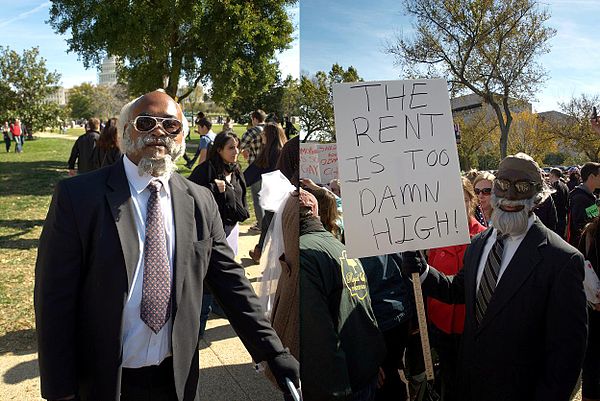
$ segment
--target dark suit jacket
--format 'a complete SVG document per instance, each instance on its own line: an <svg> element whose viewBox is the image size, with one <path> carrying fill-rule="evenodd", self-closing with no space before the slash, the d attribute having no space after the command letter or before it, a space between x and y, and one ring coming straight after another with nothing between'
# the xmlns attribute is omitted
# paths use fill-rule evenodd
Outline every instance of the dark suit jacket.
<svg viewBox="0 0 600 401"><path fill-rule="evenodd" d="M537 219L526 235L499 282L480 327L475 321L476 276L483 248L492 230L487 230L475 237L465 253L463 269L454 277L447 277L432 268L423 285L426 294L447 303L466 303L466 318L460 353L461 363L460 371L462 395L459 399L465 401L567 401L578 379L586 346L587 327L586 300L583 288L584 269L582 255L553 232L548 229Z"/></svg>
<svg viewBox="0 0 600 401"><path fill-rule="evenodd" d="M35 306L42 394L44 398L55 398L78 393L83 400L119 401L122 349L122 313L139 254L130 193L122 159L112 166L58 182L40 240L36 269ZM240 265L235 262L233 253L227 244L217 206L211 192L174 173L170 180L176 237L174 276L172 347L175 383L179 400L198 400L199 357L197 350L204 278L220 302L237 333L255 361L266 360L283 350L281 343L261 311L258 301Z"/></svg>
<svg viewBox="0 0 600 401"><path fill-rule="evenodd" d="M96 143L99 138L99 133L96 131L88 131L79 137L73 145L70 157L68 161L68 169L75 169L75 163L77 160L77 169L79 174L89 172L94 170L98 167L95 164L94 151Z"/></svg>

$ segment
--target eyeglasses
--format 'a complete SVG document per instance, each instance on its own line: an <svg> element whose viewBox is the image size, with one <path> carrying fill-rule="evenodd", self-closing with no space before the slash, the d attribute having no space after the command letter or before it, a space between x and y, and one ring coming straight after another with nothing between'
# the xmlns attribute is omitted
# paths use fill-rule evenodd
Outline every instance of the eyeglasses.
<svg viewBox="0 0 600 401"><path fill-rule="evenodd" d="M488 188L481 188L483 189L476 188L474 189L474 193L477 195L481 194L486 195L490 195L492 191L492 188L490 187Z"/></svg>
<svg viewBox="0 0 600 401"><path fill-rule="evenodd" d="M149 116L137 116L134 120L130 122L138 132L147 133L155 129L159 124L167 134L171 136L177 136L181 131L183 127L182 122L177 119L173 118L168 118Z"/></svg>
<svg viewBox="0 0 600 401"><path fill-rule="evenodd" d="M501 191L508 191L511 185L515 188L516 192L520 194L524 194L538 188L540 184L533 181L521 180L513 182L504 179L500 179L496 178L494 181L494 185Z"/></svg>

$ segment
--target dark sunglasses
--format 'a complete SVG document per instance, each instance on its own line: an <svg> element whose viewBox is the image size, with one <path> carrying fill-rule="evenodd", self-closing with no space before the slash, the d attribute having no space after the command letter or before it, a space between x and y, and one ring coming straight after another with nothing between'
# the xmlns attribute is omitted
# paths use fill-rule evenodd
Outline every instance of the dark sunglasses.
<svg viewBox="0 0 600 401"><path fill-rule="evenodd" d="M477 195L482 194L486 195L490 195L492 191L492 188L484 188L482 189L476 188L475 187L474 192Z"/></svg>
<svg viewBox="0 0 600 401"><path fill-rule="evenodd" d="M167 134L171 136L177 136L181 131L183 127L182 122L177 119L173 118L166 118L150 116L138 116L131 122L136 130L142 133L147 133L155 129L159 124Z"/></svg>
<svg viewBox="0 0 600 401"><path fill-rule="evenodd" d="M511 185L514 187L517 193L521 194L525 194L533 190L538 188L540 184L536 182L531 181L523 180L512 182L508 180L495 178L494 185L501 191L508 191Z"/></svg>

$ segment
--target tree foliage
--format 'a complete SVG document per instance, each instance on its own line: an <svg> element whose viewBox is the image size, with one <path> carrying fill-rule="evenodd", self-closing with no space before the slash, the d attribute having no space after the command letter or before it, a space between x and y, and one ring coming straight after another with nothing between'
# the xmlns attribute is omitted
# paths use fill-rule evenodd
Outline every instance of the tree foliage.
<svg viewBox="0 0 600 401"><path fill-rule="evenodd" d="M536 61L536 57L549 51L548 41L554 36L555 30L545 25L550 16L547 11L539 8L536 0L472 0L460 1L432 0L404 0L406 12L416 19L414 38L397 38L388 47L387 51L396 56L396 61L411 75L431 75L447 77L453 94L470 91L480 96L494 109L501 133L499 143L501 157L507 156L508 138L513 118L508 99L529 99L533 97L535 90L545 79L545 70Z"/></svg>
<svg viewBox="0 0 600 401"><path fill-rule="evenodd" d="M318 136L318 140L331 141L335 141L335 128L332 90L335 83L362 81L356 69L351 66L346 70L338 64L334 64L329 72L319 71L312 77L303 74L300 80L299 91L299 115L302 128L305 133L304 141Z"/></svg>
<svg viewBox="0 0 600 401"><path fill-rule="evenodd" d="M523 152L529 155L537 161L542 162L546 154L557 151L557 145L552 132L547 122L536 114L524 110L523 112L515 113L512 132L509 140L508 149L510 154L515 154L519 152Z"/></svg>
<svg viewBox="0 0 600 401"><path fill-rule="evenodd" d="M214 100L220 100L237 96L239 91L245 91L244 83L253 82L253 88L269 86L275 78L278 67L274 60L275 52L285 49L291 41L293 27L286 10L287 6L294 4L295 0L222 1L218 0L164 0L142 1L116 0L111 1L93 0L52 0L49 22L57 33L72 35L67 41L70 51L76 52L81 58L85 66L99 65L102 57L107 54L119 57L118 71L121 78L128 83L131 93L137 95L162 87L172 96L176 96L180 78L185 79L191 89L199 83L212 82ZM178 98L182 99L189 96L187 91Z"/></svg>
<svg viewBox="0 0 600 401"><path fill-rule="evenodd" d="M123 105L129 101L126 88L121 85L108 86L100 85L97 86L90 83L84 83L74 87L69 90L68 106L71 111L71 116L76 119L88 119L92 117L96 117L105 120L117 115Z"/></svg>
<svg viewBox="0 0 600 401"><path fill-rule="evenodd" d="M60 78L58 72L49 72L46 67L46 60L40 56L38 47L25 50L20 54L9 48L0 46L0 118L4 121L15 118L19 118L32 130L38 130L48 126L57 126L61 110L58 105L47 101L47 97L55 91Z"/></svg>
<svg viewBox="0 0 600 401"><path fill-rule="evenodd" d="M592 107L599 105L600 97L597 95L592 95L582 94L577 97L572 97L569 101L565 102L559 103L561 111L568 116L565 118L555 118L548 121L554 134L556 134L563 142L566 145L580 153L584 154L588 161L600 162L600 137L593 131L590 121Z"/></svg>
<svg viewBox="0 0 600 401"><path fill-rule="evenodd" d="M454 117L454 121L460 128L461 140L457 147L460 165L462 170L465 171L477 166L478 156L481 150L485 148L489 143L490 139L497 130L498 126L497 122L489 117L485 110L481 110L473 113L464 114L460 114Z"/></svg>

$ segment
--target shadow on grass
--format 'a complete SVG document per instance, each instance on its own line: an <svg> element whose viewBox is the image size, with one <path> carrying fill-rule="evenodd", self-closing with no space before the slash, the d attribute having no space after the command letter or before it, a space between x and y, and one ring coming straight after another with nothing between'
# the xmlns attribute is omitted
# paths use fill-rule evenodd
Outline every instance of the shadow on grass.
<svg viewBox="0 0 600 401"><path fill-rule="evenodd" d="M2 196L19 195L52 195L55 184L65 177L65 172L66 162L52 161L35 161L27 162L2 162L0 166L0 182L2 186Z"/></svg>
<svg viewBox="0 0 600 401"><path fill-rule="evenodd" d="M16 220L0 220L0 229L5 228L12 229L17 231L7 235L0 235L0 248L11 249L18 249L23 250L37 248L40 239L21 239L20 237L28 234L35 228L43 225L44 220L22 220L18 219Z"/></svg>

